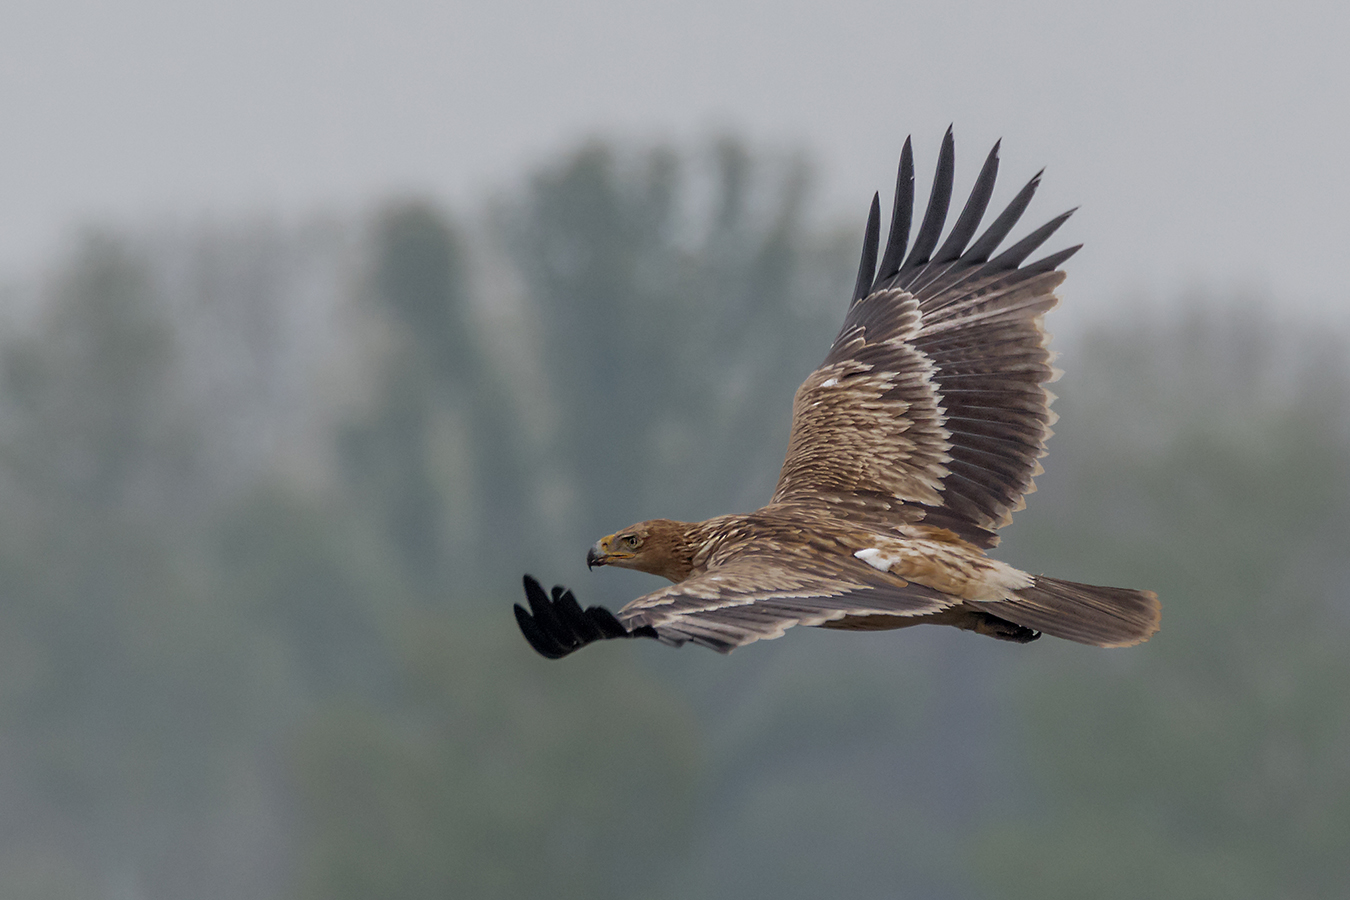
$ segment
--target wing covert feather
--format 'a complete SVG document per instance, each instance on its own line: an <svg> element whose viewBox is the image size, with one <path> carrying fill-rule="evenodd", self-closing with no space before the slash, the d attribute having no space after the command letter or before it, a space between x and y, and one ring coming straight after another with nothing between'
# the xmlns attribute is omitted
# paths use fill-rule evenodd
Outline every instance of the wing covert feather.
<svg viewBox="0 0 1350 900"><path fill-rule="evenodd" d="M926 587L883 574L850 556L808 555L775 548L761 552L744 552L691 578L638 598L620 609L616 617L628 629L651 625L662 642L677 645L690 641L725 653L756 640L780 638L788 628L798 625L817 626L849 617L868 616L914 617L933 613L956 606L960 601Z"/></svg>

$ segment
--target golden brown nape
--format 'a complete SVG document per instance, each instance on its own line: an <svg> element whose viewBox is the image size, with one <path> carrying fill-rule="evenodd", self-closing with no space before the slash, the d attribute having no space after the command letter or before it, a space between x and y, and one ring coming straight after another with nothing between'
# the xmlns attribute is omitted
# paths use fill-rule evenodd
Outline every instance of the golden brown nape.
<svg viewBox="0 0 1350 900"><path fill-rule="evenodd" d="M665 519L657 519L638 523L601 539L590 548L587 555L587 567L608 565L632 569L664 577L673 582L680 582L692 573L695 548L692 535L697 525Z"/></svg>

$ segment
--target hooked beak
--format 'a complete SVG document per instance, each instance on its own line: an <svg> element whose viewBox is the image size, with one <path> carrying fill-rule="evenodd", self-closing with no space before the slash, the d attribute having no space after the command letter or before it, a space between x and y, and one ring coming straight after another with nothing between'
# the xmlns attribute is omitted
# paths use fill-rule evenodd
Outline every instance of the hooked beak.
<svg viewBox="0 0 1350 900"><path fill-rule="evenodd" d="M602 538L591 547L587 554L587 561L588 569L597 566L613 565L624 566L623 561L633 558L633 554L620 549L615 549L615 535L609 535Z"/></svg>

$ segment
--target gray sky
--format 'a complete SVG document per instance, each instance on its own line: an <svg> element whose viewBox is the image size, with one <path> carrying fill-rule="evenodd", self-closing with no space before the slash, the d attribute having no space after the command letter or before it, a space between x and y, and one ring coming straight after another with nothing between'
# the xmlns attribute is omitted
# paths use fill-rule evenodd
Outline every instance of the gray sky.
<svg viewBox="0 0 1350 900"><path fill-rule="evenodd" d="M872 189L889 190L900 143L914 133L923 191L942 130L956 123L959 189L969 182L993 139L1004 137L1003 198L1042 165L1048 176L1032 215L1040 219L1081 204L1065 236L1089 245L1072 263L1068 295L1101 311L1130 292L1257 284L1292 302L1350 317L1344 274L1350 203L1350 3L1263 3L903 2L767 0L597 0L553 4L523 0L242 0L212 4L177 0L6 0L0 7L0 277L33 272L82 221L142 224L157 219L359 208L390 192L427 191L466 210L535 165L591 134L689 143L728 128L764 145L799 144L817 160L827 210L861 222Z"/></svg>

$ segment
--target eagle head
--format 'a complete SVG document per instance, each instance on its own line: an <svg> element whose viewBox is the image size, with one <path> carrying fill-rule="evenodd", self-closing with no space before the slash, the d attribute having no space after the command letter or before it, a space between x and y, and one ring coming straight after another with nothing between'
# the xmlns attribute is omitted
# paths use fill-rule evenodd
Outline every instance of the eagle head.
<svg viewBox="0 0 1350 900"><path fill-rule="evenodd" d="M690 538L691 524L665 519L657 519L638 523L600 539L587 552L587 567L608 565L637 570L664 577L676 583L691 575L694 548Z"/></svg>

